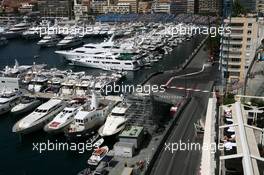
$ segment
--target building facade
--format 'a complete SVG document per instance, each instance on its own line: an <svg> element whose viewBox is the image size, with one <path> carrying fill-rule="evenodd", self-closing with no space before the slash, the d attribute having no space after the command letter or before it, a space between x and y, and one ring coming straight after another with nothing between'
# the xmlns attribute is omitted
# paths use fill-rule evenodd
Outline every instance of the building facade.
<svg viewBox="0 0 264 175"><path fill-rule="evenodd" d="M256 17L234 17L224 20L225 27L231 27L231 34L224 34L221 40L220 56L222 59L223 69L228 78L228 83L232 84L239 83L243 84L249 67L253 60L255 56L258 43L258 35L259 29L258 31L259 26Z"/></svg>
<svg viewBox="0 0 264 175"><path fill-rule="evenodd" d="M69 0L38 0L38 10L39 10L41 15L44 16L57 16L70 17L72 15L73 9L73 2Z"/></svg>
<svg viewBox="0 0 264 175"><path fill-rule="evenodd" d="M199 13L219 13L220 7L219 9L220 5L220 0L199 0Z"/></svg>
<svg viewBox="0 0 264 175"><path fill-rule="evenodd" d="M112 5L104 6L103 9L104 13L117 13L124 14L131 13L131 7L129 3L119 3L116 5Z"/></svg>
<svg viewBox="0 0 264 175"><path fill-rule="evenodd" d="M172 2L172 12L176 14L185 13L187 13L188 0L172 0L173 4Z"/></svg>
<svg viewBox="0 0 264 175"><path fill-rule="evenodd" d="M97 13L101 14L104 13L104 6L107 6L108 5L108 1L104 0L92 0L91 5L92 13L93 13L99 14Z"/></svg>
<svg viewBox="0 0 264 175"><path fill-rule="evenodd" d="M138 13L151 13L151 9L153 2L152 1L149 1L145 2L139 2L138 9Z"/></svg>
<svg viewBox="0 0 264 175"><path fill-rule="evenodd" d="M256 6L257 12L259 12L264 13L264 0L257 0L257 2Z"/></svg>
<svg viewBox="0 0 264 175"><path fill-rule="evenodd" d="M138 13L138 7L139 1L137 0L118 0L118 3L121 4L129 4L131 9L131 13Z"/></svg>

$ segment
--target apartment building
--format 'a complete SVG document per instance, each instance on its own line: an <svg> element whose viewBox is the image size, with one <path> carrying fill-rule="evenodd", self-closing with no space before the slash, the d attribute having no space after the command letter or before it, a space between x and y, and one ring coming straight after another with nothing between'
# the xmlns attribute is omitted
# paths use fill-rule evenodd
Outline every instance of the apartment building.
<svg viewBox="0 0 264 175"><path fill-rule="evenodd" d="M173 3L173 9L174 13L178 14L183 13L187 13L187 8L188 0L174 0L172 1Z"/></svg>
<svg viewBox="0 0 264 175"><path fill-rule="evenodd" d="M128 3L119 3L116 5L112 5L104 6L103 9L104 13L118 13L123 14L130 13L131 11L131 5Z"/></svg>
<svg viewBox="0 0 264 175"><path fill-rule="evenodd" d="M199 0L188 0L187 3L187 13L198 13L198 12L199 8L198 10L199 6Z"/></svg>
<svg viewBox="0 0 264 175"><path fill-rule="evenodd" d="M150 13L151 11L152 3L154 2L150 1L145 1L147 2L140 1L139 4L138 9L138 13Z"/></svg>
<svg viewBox="0 0 264 175"><path fill-rule="evenodd" d="M129 4L131 9L131 13L138 13L138 5L139 1L137 0L118 0L118 3L121 4Z"/></svg>
<svg viewBox="0 0 264 175"><path fill-rule="evenodd" d="M97 13L97 14L99 13L100 14L104 13L104 6L107 6L108 5L108 1L106 0L92 0L91 4L91 8L93 13Z"/></svg>
<svg viewBox="0 0 264 175"><path fill-rule="evenodd" d="M219 5L220 1L218 0L199 0L199 13L219 13Z"/></svg>
<svg viewBox="0 0 264 175"><path fill-rule="evenodd" d="M223 68L227 75L229 75L228 79L228 83L232 84L237 83L243 83L245 79L248 69L254 58L259 41L258 40L258 36L259 26L256 17L251 16L247 17L235 17L229 18L224 20L225 27L231 27L231 34L224 34L221 40L220 57L222 58Z"/></svg>
<svg viewBox="0 0 264 175"><path fill-rule="evenodd" d="M61 16L68 17L72 15L73 7L73 3L69 0L38 0L38 10L39 10L41 15L44 16Z"/></svg>
<svg viewBox="0 0 264 175"><path fill-rule="evenodd" d="M259 12L264 13L264 0L257 0L257 2L256 6L257 12Z"/></svg>

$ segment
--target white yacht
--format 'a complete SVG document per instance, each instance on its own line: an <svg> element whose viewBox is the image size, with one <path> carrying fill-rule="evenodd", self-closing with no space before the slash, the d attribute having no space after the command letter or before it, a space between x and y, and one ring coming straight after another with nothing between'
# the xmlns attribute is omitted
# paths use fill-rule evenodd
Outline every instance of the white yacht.
<svg viewBox="0 0 264 175"><path fill-rule="evenodd" d="M84 138L95 134L96 129L98 129L104 122L106 117L109 113L113 107L114 103L108 100L102 99L99 100L96 96L95 92L93 91L91 102L91 104L86 106L75 115L73 123L69 126L68 130L65 130L65 134L69 139Z"/></svg>
<svg viewBox="0 0 264 175"><path fill-rule="evenodd" d="M0 96L0 115L2 115L10 111L12 108L13 107L18 103L19 103L20 97L21 97L21 93L17 91L3 91Z"/></svg>
<svg viewBox="0 0 264 175"><path fill-rule="evenodd" d="M15 115L23 114L29 112L33 111L36 108L41 104L41 101L37 99L33 98L28 98L24 97L26 98L22 98L19 104L18 104L11 109L11 113Z"/></svg>
<svg viewBox="0 0 264 175"><path fill-rule="evenodd" d="M84 76L84 78L83 76L77 84L76 83L76 88L75 92L77 96L84 96L89 94L89 90L91 82L93 79L93 77L91 76Z"/></svg>
<svg viewBox="0 0 264 175"><path fill-rule="evenodd" d="M107 118L105 123L98 131L99 135L103 137L105 136L109 136L114 135L118 133L125 128L125 126L127 119L127 110L129 109L130 105L124 102L119 102L113 109Z"/></svg>
<svg viewBox="0 0 264 175"><path fill-rule="evenodd" d="M69 48L77 46L83 44L82 37L78 35L69 35L67 36L57 44L57 47L62 49L63 48Z"/></svg>
<svg viewBox="0 0 264 175"><path fill-rule="evenodd" d="M4 75L9 76L16 75L16 77L19 73L23 73L25 72L31 68L33 67L29 65L19 65L18 61L15 58L15 63L13 67L5 66L4 70L2 71L1 71Z"/></svg>
<svg viewBox="0 0 264 175"><path fill-rule="evenodd" d="M87 99L75 99L71 101L70 101L68 105L50 122L44 127L44 131L48 132L49 133L58 133L62 132L73 122L74 118L74 117L77 113L79 111L84 107L86 100Z"/></svg>
<svg viewBox="0 0 264 175"><path fill-rule="evenodd" d="M47 86L48 78L45 76L41 75L37 75L32 79L31 80L28 86L28 90L34 92L40 92L44 90Z"/></svg>
<svg viewBox="0 0 264 175"><path fill-rule="evenodd" d="M101 69L106 70L123 70L132 71L139 70L141 65L139 64L138 60L137 60L133 58L134 54L117 53L109 52L105 52L101 51L93 54L83 54L79 53L79 56L74 57L73 58L71 54L70 57L72 57L67 59L70 60L71 64L74 65L85 67L89 67Z"/></svg>
<svg viewBox="0 0 264 175"><path fill-rule="evenodd" d="M42 129L45 125L46 124L52 120L59 112L63 110L66 105L66 104L63 100L57 99L52 99L47 102L41 105L33 112L24 118L20 120L14 125L12 130L16 133L27 134L32 132L38 130Z"/></svg>
<svg viewBox="0 0 264 175"><path fill-rule="evenodd" d="M37 44L41 46L42 47L51 47L56 45L61 39L58 35L54 34L55 35L47 35L42 38Z"/></svg>

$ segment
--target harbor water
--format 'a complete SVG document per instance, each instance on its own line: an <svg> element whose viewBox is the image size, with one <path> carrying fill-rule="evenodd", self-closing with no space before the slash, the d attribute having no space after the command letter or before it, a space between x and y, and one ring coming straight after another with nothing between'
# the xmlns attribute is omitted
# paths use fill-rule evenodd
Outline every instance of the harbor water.
<svg viewBox="0 0 264 175"><path fill-rule="evenodd" d="M78 173L78 172L86 167L86 162L90 154L89 152L81 153L70 151L46 151L40 154L39 152L33 149L33 143L47 143L47 139L53 142L67 142L63 135L50 135L41 131L22 137L12 133L12 126L20 119L25 116L13 116L8 114L0 117L0 157L1 155L0 175L56 175L60 174L67 175L73 175ZM0 69L3 69L6 65L13 66L15 58L21 65L31 64L35 62L38 64L46 63L50 68L55 67L59 69L71 69L74 71L86 71L87 74L96 75L104 71L96 69L77 67L72 67L60 57L54 53L55 48L51 48L41 49L37 46L36 41L26 41L17 39L19 40L11 40L8 45L0 48ZM157 63L154 64L152 68L144 69L134 72L129 72L125 83L132 84L136 84L141 82L153 72L174 69L186 60L195 48L199 45L203 38L202 36L196 36L190 41L186 41L175 48L169 55L165 55L163 59ZM104 40L102 39L96 39L86 39L86 43L93 42L99 42Z"/></svg>

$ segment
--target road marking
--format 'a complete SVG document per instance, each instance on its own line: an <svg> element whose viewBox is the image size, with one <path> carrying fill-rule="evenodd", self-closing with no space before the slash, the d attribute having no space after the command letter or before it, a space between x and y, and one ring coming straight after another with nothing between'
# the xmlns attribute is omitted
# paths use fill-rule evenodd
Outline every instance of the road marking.
<svg viewBox="0 0 264 175"><path fill-rule="evenodd" d="M189 91L200 92L209 93L211 91L198 89L188 88L174 86L172 86L167 88L172 89L185 90Z"/></svg>

